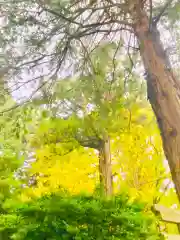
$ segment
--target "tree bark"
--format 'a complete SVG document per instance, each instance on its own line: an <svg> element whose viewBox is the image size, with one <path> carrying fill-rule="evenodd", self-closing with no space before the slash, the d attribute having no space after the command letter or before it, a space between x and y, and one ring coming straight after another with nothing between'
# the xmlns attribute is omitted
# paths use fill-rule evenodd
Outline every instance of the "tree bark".
<svg viewBox="0 0 180 240"><path fill-rule="evenodd" d="M103 193L103 195L107 196L111 196L113 192L112 179L111 159L110 143L110 139L109 136L105 136L103 140L99 150L99 169L100 183L101 189Z"/></svg>
<svg viewBox="0 0 180 240"><path fill-rule="evenodd" d="M180 202L180 84L174 75L169 63L168 58L164 49L162 43L160 39L160 34L155 25L151 27L151 31L149 31L149 20L146 14L142 11L140 15L138 20L134 25L134 30L139 42L141 57L142 57L146 73L147 84L148 98L150 102L154 112L161 132L163 144L164 151L167 158L178 197Z"/></svg>

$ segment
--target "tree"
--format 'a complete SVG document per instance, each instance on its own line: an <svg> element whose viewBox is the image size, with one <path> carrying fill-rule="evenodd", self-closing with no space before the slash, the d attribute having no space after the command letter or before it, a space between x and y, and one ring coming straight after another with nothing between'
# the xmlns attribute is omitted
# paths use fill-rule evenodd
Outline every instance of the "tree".
<svg viewBox="0 0 180 240"><path fill-rule="evenodd" d="M26 118L24 113L29 111L29 109L24 110L24 107L15 111L8 112L1 114L0 121L0 215L6 212L4 206L8 200L13 199L19 189L20 183L17 178L17 173L19 168L23 165L26 155L26 149L24 143L24 139L26 134L24 126ZM1 93L0 98L1 105L0 107L0 111L4 111L2 110L7 108L5 107L13 106L14 102L10 94L4 91L4 82L2 81L3 86L0 90Z"/></svg>
<svg viewBox="0 0 180 240"><path fill-rule="evenodd" d="M100 134L102 130L106 129L111 141L112 170L113 186L114 193L121 191L125 187L132 198L141 197L151 206L157 197L163 194L158 191L162 188L163 183L169 176L163 166L164 155L162 151L159 133L151 110L148 104L143 101L143 104L133 102L128 106L114 106L114 112L111 117L107 116L102 118L102 112L98 111L99 115L90 116L90 119L73 117L66 119L61 119L56 117L50 118L49 117L39 120L38 128L31 141L36 148L36 160L33 164L29 174L37 176L36 185L32 186L33 190L26 188L24 196L36 194L39 195L49 191L58 191L59 187L66 188L72 193L80 193L82 190L92 192L98 182L98 157L93 151L92 143L87 141L89 136L95 136L93 133ZM86 139L87 142L79 143L76 138L77 129L81 129L81 139ZM84 144L91 146L92 150L82 150ZM78 88L79 92L76 92L77 88L73 88L77 95L80 96L81 88ZM91 84L89 79L88 83Z"/></svg>
<svg viewBox="0 0 180 240"><path fill-rule="evenodd" d="M8 48L5 48L6 61L2 65L4 72L8 69L12 77L19 76L19 72L30 71L35 68L40 69L42 65L47 67L47 71L36 73L33 79L37 79L46 76L45 83L49 80L48 75L52 81L48 82L49 86L59 73L62 66L70 66L72 58L77 63L79 54L79 60L83 58L82 66L75 64L74 70L79 70L87 71L88 53L93 50L96 45L107 36L117 39L118 38L117 42L121 42L118 33L127 32L126 36L130 36L128 40L127 54L130 56L132 52L130 48L140 51L141 58L144 65L147 84L148 97L157 119L162 136L164 150L170 166L172 176L179 199L180 201L180 176L179 169L180 163L179 156L180 132L179 128L180 116L179 95L180 85L173 72L167 55L160 38L160 33L157 26L162 17L165 18L168 13L168 9L179 11L179 0L173 2L170 0L165 3L156 4L156 1L145 1L139 0L133 1L127 0L122 2L96 1L86 1L82 2L78 1L52 1L48 2L44 1L17 1L1 3L1 12L6 21L2 33L2 43ZM17 52L19 40L26 47L21 50L21 52ZM136 46L131 46L134 37L137 41ZM39 87L33 92L38 92ZM97 33L99 37L95 39ZM21 38L18 34L21 33Z"/></svg>
<svg viewBox="0 0 180 240"><path fill-rule="evenodd" d="M51 140L64 144L71 142L75 144L73 148L77 147L77 142L80 146L96 149L99 153L99 166L100 184L105 195L112 195L113 191L112 182L111 158L110 139L114 132L126 130L124 129L129 127L129 121L126 120L129 118L128 106L132 101L136 101L136 95L139 90L135 74L133 74L126 85L126 89L124 89L123 74L121 68L121 63L114 60L112 64L112 58L116 49L116 45L110 44L105 44L100 47L89 56L94 67L94 73L89 73L83 74L79 77L66 78L65 81L61 80L57 83L51 93L46 94L47 99L43 97L42 101L47 104L54 105L53 109L50 107L51 116L49 124L50 132L47 128L45 133L45 139L49 139L53 125L54 127L54 132L56 136L56 140ZM116 71L113 82L109 81L109 76L112 71ZM129 98L125 95L129 92ZM46 92L45 87L42 92Z"/></svg>

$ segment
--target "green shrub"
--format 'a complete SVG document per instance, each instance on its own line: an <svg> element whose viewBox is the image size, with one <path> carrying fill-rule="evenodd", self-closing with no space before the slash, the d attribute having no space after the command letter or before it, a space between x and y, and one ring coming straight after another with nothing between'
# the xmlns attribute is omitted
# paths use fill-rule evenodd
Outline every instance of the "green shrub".
<svg viewBox="0 0 180 240"><path fill-rule="evenodd" d="M33 201L27 204L24 204L10 212L6 215L2 215L0 220L1 238L4 240L8 239L23 240L80 240L91 239L104 240L109 239L118 240L138 240L142 239L155 240L162 239L156 228L156 219L149 213L144 213L142 204L136 203L129 203L127 196L122 196L116 197L110 200L105 200L89 196L65 196L51 195Z"/></svg>

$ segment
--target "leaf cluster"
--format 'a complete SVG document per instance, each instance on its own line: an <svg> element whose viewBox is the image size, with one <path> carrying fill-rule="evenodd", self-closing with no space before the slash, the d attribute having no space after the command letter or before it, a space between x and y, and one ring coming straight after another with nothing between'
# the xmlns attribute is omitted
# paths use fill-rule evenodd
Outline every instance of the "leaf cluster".
<svg viewBox="0 0 180 240"><path fill-rule="evenodd" d="M0 222L1 236L7 236L2 239L26 240L53 239L74 239L78 240L83 239L125 239L129 240L138 239L163 239L156 229L155 218L149 213L145 214L143 204L138 202L130 203L127 196L125 195L118 196L110 200L104 200L96 197L81 195L75 196L63 195L55 195L53 194L39 199L35 199L31 202L24 204L13 209L8 214L1 217Z"/></svg>

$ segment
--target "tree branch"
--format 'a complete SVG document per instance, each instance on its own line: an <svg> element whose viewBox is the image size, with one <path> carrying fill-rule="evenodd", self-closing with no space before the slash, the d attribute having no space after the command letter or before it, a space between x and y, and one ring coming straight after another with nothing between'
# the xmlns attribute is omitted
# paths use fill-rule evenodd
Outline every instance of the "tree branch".
<svg viewBox="0 0 180 240"><path fill-rule="evenodd" d="M120 8L124 10L126 9L126 10L128 9L127 4L123 3L125 4L119 3L112 3L114 4L105 5L107 6L96 7L96 8L91 6L83 7L85 8L80 8L76 11L74 12L79 12L89 10L91 10L95 12L96 11L107 9L110 10L108 9L116 7Z"/></svg>
<svg viewBox="0 0 180 240"><path fill-rule="evenodd" d="M153 24L155 27L160 20L166 10L172 2L174 0L167 0L166 4L164 6L156 17L153 18Z"/></svg>
<svg viewBox="0 0 180 240"><path fill-rule="evenodd" d="M152 21L152 13L153 9L152 0L149 0L150 10L149 23L149 31L151 31Z"/></svg>
<svg viewBox="0 0 180 240"><path fill-rule="evenodd" d="M97 138L98 137L86 137L84 138L81 136L76 135L75 138L79 143L81 146L91 148L98 150L99 150L100 147L102 143L102 140Z"/></svg>

